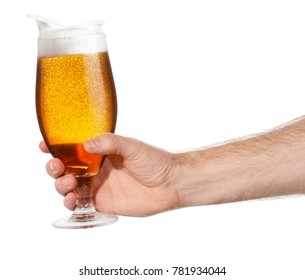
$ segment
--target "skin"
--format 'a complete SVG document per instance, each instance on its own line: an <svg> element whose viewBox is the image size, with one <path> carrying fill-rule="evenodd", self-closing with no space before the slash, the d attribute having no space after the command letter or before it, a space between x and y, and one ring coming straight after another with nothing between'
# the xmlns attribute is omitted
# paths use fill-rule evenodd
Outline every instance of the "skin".
<svg viewBox="0 0 305 280"><path fill-rule="evenodd" d="M300 118L271 131L243 139L236 140L216 146L183 153L171 153L149 145L138 140L108 133L86 141L84 145L87 152L95 154L103 154L107 156L94 184L95 202L97 210L120 215L135 216L146 216L182 207L224 203L275 196L295 194L303 194L305 190L305 118ZM55 179L55 188L61 195L65 196L64 204L70 211L74 209L77 198L73 190L76 186L76 179L71 175L63 175L64 167L61 161L55 158L50 160L46 166L47 173ZM45 142L40 142L40 149L44 152L48 152Z"/></svg>
<svg viewBox="0 0 305 280"><path fill-rule="evenodd" d="M167 152L143 143L137 140L112 134L105 134L88 141L84 144L85 149L91 153L108 155L105 160L103 166L94 183L95 197L95 205L98 211L122 215L135 216L145 216L171 209L178 207L179 201L179 195L177 191L174 187L173 177L171 172L173 164L173 155ZM62 163L59 159L52 159L47 164L46 168L49 175L56 179L55 184L56 190L65 197L64 203L67 208L73 210L77 198L73 190L76 186L76 179L71 175L61 176L64 171L64 167ZM41 151L49 152L44 142L40 142Z"/></svg>

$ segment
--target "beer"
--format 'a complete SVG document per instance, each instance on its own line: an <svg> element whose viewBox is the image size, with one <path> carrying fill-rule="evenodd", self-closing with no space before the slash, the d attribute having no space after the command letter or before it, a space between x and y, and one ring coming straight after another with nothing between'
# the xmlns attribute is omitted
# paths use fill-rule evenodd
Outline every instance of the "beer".
<svg viewBox="0 0 305 280"><path fill-rule="evenodd" d="M35 19L39 28L39 33L37 54L36 109L39 126L43 137L52 155L60 159L65 167L65 173L74 175L78 185L73 189L77 196L75 208L72 215L55 221L53 225L59 228L83 228L99 226L109 224L118 220L117 216L111 214L96 212L93 196L96 190L93 186L96 175L99 171L105 156L101 155L93 155L86 152L83 146L84 141L107 132L114 132L116 121L117 108L115 87L109 58L105 35L101 27L103 23L95 20L79 25L65 26L48 19L32 15L31 18Z"/></svg>
<svg viewBox="0 0 305 280"><path fill-rule="evenodd" d="M44 139L52 155L62 160L66 168L66 172L78 176L88 176L96 174L103 159L102 156L91 155L86 152L83 147L83 142L88 139L99 135L106 132L113 132L115 128L116 118L116 99L115 88L109 58L107 51L91 54L77 54L38 58L37 70L36 93L36 108L39 125Z"/></svg>
<svg viewBox="0 0 305 280"><path fill-rule="evenodd" d="M95 174L99 168L101 164L102 157L98 155L94 155L87 153L84 149L83 144L77 143L71 143L67 144L59 144L51 145L52 153L53 154L60 158L63 163L65 167L65 173L72 174L76 176L89 176Z"/></svg>

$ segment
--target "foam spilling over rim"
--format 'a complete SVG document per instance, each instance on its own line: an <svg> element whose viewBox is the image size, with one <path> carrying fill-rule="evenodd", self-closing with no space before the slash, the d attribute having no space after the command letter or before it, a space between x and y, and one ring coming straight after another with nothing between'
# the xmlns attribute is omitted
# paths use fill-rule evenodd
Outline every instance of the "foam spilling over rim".
<svg viewBox="0 0 305 280"><path fill-rule="evenodd" d="M35 20L39 28L38 49L38 57L58 56L76 54L87 54L107 51L106 39L101 27L104 23L101 21L91 21L80 25L70 26L61 25L51 20L35 15L29 15L29 17Z"/></svg>

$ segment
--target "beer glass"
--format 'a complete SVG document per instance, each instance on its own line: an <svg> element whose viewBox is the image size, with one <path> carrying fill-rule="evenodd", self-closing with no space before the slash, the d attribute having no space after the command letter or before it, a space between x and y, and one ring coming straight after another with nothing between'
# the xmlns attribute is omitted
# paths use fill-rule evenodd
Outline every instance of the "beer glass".
<svg viewBox="0 0 305 280"><path fill-rule="evenodd" d="M75 211L71 216L55 221L53 225L59 228L84 228L105 225L117 221L118 217L113 215L97 212L95 209L92 197L92 185L105 157L101 155L93 155L86 152L83 147L83 141L107 132L114 132L116 121L117 108L115 87L104 33L101 28L102 22L94 21L79 26L63 26L42 17L30 15L37 22L39 29L36 89L36 109L39 126L44 140L47 145L52 156L58 158L65 164L65 174L73 174L77 180L77 186L74 191L77 195L77 199Z"/></svg>

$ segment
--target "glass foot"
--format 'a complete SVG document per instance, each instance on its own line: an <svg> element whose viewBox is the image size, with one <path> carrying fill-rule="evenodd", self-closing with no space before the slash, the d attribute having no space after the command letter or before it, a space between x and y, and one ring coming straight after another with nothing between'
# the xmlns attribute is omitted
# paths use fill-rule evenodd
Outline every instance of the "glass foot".
<svg viewBox="0 0 305 280"><path fill-rule="evenodd" d="M118 221L118 217L114 215L97 212L93 213L92 213L84 215L76 215L72 214L71 216L63 218L60 219L55 221L52 225L57 228L68 229L74 229L89 228L108 225L114 223Z"/></svg>

